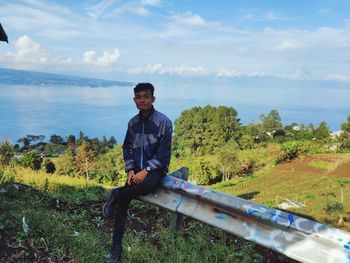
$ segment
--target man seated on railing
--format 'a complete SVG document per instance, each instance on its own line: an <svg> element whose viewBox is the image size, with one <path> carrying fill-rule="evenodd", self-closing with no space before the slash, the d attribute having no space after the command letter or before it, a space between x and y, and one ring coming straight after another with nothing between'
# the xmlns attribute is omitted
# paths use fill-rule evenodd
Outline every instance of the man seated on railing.
<svg viewBox="0 0 350 263"><path fill-rule="evenodd" d="M108 260L119 260L122 255L122 241L129 204L132 199L142 195L146 195L155 190L162 178L167 173L171 155L172 122L163 114L155 110L153 106L155 100L153 84L148 83L138 83L134 89L134 101L140 113L133 117L128 123L128 127L123 146L123 151L127 175L127 181L124 187L113 189L103 208L103 213L106 218L111 218L116 210L115 222L113 232L113 241L111 249L106 257Z"/></svg>

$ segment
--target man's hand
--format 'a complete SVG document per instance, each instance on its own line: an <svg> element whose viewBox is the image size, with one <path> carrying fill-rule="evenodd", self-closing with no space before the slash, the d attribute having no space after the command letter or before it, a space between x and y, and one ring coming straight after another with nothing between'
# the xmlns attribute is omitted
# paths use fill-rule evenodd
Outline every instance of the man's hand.
<svg viewBox="0 0 350 263"><path fill-rule="evenodd" d="M130 172L129 170L127 176L128 180L127 178L127 184L130 186L132 183L135 175L134 170L130 170Z"/></svg>
<svg viewBox="0 0 350 263"><path fill-rule="evenodd" d="M147 175L148 175L148 171L147 173L146 169L143 170L137 173L133 176L132 182L134 182L136 184L142 183Z"/></svg>

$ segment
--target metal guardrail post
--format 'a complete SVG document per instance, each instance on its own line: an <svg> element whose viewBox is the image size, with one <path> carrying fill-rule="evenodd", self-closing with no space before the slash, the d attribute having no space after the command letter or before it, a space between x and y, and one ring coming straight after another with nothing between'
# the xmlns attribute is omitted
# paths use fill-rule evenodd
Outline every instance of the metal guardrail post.
<svg viewBox="0 0 350 263"><path fill-rule="evenodd" d="M283 211L252 202L238 197L222 193L209 189L203 188L172 176L165 176L162 181L162 185L153 193L138 199L193 218L244 238L245 239L269 248L301 262L330 263L350 263L350 233L336 228L330 227L314 221Z"/></svg>
<svg viewBox="0 0 350 263"><path fill-rule="evenodd" d="M180 229L183 223L184 219L184 215L181 214L176 212L171 212L170 217L170 226L177 231ZM185 181L188 181L189 170L187 167L183 167L173 172L172 173L168 175L171 176L181 179Z"/></svg>

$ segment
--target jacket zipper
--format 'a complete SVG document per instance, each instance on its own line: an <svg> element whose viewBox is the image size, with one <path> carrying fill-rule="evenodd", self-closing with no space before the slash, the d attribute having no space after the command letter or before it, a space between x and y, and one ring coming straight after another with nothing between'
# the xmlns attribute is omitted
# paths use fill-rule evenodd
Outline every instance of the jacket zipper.
<svg viewBox="0 0 350 263"><path fill-rule="evenodd" d="M144 121L142 121L143 126L142 133L142 140L141 151L141 155L140 168L142 171L143 167L143 159L144 143Z"/></svg>

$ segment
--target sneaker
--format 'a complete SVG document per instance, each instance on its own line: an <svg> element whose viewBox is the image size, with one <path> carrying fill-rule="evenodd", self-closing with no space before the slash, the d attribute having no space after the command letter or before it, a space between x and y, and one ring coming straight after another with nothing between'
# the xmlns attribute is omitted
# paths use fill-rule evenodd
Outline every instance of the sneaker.
<svg viewBox="0 0 350 263"><path fill-rule="evenodd" d="M120 247L114 248L112 248L106 256L105 259L107 260L111 260L117 262L121 259L123 250L121 246Z"/></svg>
<svg viewBox="0 0 350 263"><path fill-rule="evenodd" d="M107 218L111 218L114 213L118 199L118 193L117 195L118 189L119 188L116 188L111 190L109 198L108 198L103 207L102 212L104 217Z"/></svg>

